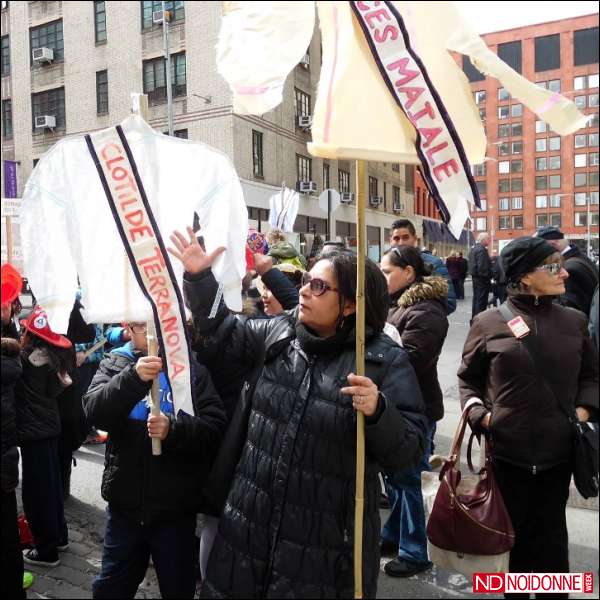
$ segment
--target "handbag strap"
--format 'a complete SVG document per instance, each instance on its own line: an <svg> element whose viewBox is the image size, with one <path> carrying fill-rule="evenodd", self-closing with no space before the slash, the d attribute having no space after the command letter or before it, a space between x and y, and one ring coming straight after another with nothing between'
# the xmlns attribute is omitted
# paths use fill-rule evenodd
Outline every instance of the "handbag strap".
<svg viewBox="0 0 600 600"><path fill-rule="evenodd" d="M570 423L577 422L574 406L570 412L567 407L556 395L542 375L544 371L540 363L540 355L537 349L536 338L531 332L519 340L530 356L533 363L540 382L546 389L550 396L555 399L562 410L566 415ZM515 312L508 306L508 301L499 306L500 313L506 323L520 315Z"/></svg>

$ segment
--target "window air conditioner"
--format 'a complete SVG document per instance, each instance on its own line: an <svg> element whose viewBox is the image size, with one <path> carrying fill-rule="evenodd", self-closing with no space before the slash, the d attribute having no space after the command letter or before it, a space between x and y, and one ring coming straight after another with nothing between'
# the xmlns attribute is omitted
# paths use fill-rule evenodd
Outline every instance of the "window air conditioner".
<svg viewBox="0 0 600 600"><path fill-rule="evenodd" d="M32 56L33 62L38 63L47 63L52 62L54 57L54 53L52 48L41 47L39 48L35 48L32 52Z"/></svg>
<svg viewBox="0 0 600 600"><path fill-rule="evenodd" d="M378 196L371 196L369 200L370 206L372 207L376 207L380 206L383 202L383 198Z"/></svg>
<svg viewBox="0 0 600 600"><path fill-rule="evenodd" d="M340 200L342 203L349 204L353 201L353 194L351 193L345 192L340 194Z"/></svg>
<svg viewBox="0 0 600 600"><path fill-rule="evenodd" d="M56 120L55 116L51 115L45 115L41 116L35 116L35 129L51 129L55 128L56 124Z"/></svg>
<svg viewBox="0 0 600 600"><path fill-rule="evenodd" d="M312 181L299 181L298 184L298 190L303 193L316 193L317 189L317 185L316 182Z"/></svg>
<svg viewBox="0 0 600 600"><path fill-rule="evenodd" d="M312 125L312 116L299 115L297 118L297 127L301 129L305 130L309 129Z"/></svg>
<svg viewBox="0 0 600 600"><path fill-rule="evenodd" d="M301 60L300 63L301 66L306 69L309 69L310 65L310 55L307 53L306 53Z"/></svg>
<svg viewBox="0 0 600 600"><path fill-rule="evenodd" d="M164 20L164 13L166 12L167 14L167 23L168 21L168 11L165 11L160 10L158 11L153 11L152 16L152 20L153 24L162 24Z"/></svg>
<svg viewBox="0 0 600 600"><path fill-rule="evenodd" d="M404 212L405 210L405 205L401 203L395 203L393 207L393 211L396 212Z"/></svg>

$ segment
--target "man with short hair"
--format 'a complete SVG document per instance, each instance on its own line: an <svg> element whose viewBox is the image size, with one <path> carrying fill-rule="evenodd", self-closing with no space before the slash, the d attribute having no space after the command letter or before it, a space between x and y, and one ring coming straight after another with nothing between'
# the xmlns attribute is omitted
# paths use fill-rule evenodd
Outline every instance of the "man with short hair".
<svg viewBox="0 0 600 600"><path fill-rule="evenodd" d="M560 304L577 309L589 316L592 300L598 281L598 268L574 244L570 244L560 229L556 227L548 226L539 229L533 236L543 238L560 253L564 262L564 267L569 275L565 283L566 293L558 299Z"/></svg>
<svg viewBox="0 0 600 600"><path fill-rule="evenodd" d="M472 319L479 313L487 310L488 298L491 287L492 267L491 261L487 249L490 243L490 235L483 231L479 235L476 243L471 250L468 261L473 284Z"/></svg>
<svg viewBox="0 0 600 600"><path fill-rule="evenodd" d="M412 222L406 219L400 219L393 222L391 229L390 242L390 247L405 246L417 247L418 241L415 228ZM426 265L431 265L433 270L431 274L442 277L447 281L448 285L447 310L447 314L453 313L456 309L456 296L454 288L443 260L429 252L422 251L421 256Z"/></svg>

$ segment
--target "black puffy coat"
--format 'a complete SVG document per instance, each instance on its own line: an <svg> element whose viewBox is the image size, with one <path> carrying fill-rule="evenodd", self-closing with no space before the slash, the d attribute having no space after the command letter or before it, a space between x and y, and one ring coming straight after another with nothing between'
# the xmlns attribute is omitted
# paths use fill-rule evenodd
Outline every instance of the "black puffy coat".
<svg viewBox="0 0 600 600"><path fill-rule="evenodd" d="M227 366L238 365L250 374L256 365L262 366L253 394L247 437L220 523L202 592L203 597L239 597L252 598L353 597L353 550L356 455L356 415L351 398L339 392L347 383L347 375L355 370L354 334L335 353L307 354L296 335L294 312L268 320L244 320L228 314L213 321L213 333L206 340L206 347L219 347L221 359ZM423 452L427 423L418 383L405 351L380 332L366 340L366 373L377 384L382 394L376 418L367 419L363 561L364 597L375 597L379 567L379 470L397 471L415 463ZM196 295L193 282L187 281L183 287L192 307L213 298Z"/></svg>
<svg viewBox="0 0 600 600"><path fill-rule="evenodd" d="M598 269L576 246L572 246L563 256L565 268L570 275L565 281L565 294L561 296L559 300L561 304L578 310L589 316L593 296L598 283Z"/></svg>
<svg viewBox="0 0 600 600"><path fill-rule="evenodd" d="M415 282L407 289L392 297L393 304L388 314L388 322L396 327L402 340L402 344L408 355L417 377L423 397L427 417L432 423L442 419L444 415L443 395L438 379L437 364L448 330L448 320L446 312L447 283L442 277L425 277L422 282Z"/></svg>
<svg viewBox="0 0 600 600"><path fill-rule="evenodd" d="M194 401L195 417L181 412L176 419L172 417L169 432L162 444L162 456L153 456L146 421L127 418L133 407L149 393L152 382L142 382L135 370L135 364L141 353L135 353L133 358L112 351L101 363L83 400L85 413L90 423L109 433L106 450L101 492L103 498L113 506L133 519L147 523L161 519L167 519L183 513L202 511L202 484L221 441L226 424L222 403L215 391L206 369L199 366L195 379L196 397Z"/></svg>
<svg viewBox="0 0 600 600"><path fill-rule="evenodd" d="M476 279L490 280L492 276L492 268L491 261L487 249L482 244L478 242L472 248L468 258L469 271L472 277Z"/></svg>
<svg viewBox="0 0 600 600"><path fill-rule="evenodd" d="M22 373L20 358L20 347L17 341L11 338L2 338L1 347L2 394L1 399L1 451L2 455L1 464L1 487L3 492L11 492L17 487L19 477L18 472L19 454L17 446L17 423L14 388Z"/></svg>

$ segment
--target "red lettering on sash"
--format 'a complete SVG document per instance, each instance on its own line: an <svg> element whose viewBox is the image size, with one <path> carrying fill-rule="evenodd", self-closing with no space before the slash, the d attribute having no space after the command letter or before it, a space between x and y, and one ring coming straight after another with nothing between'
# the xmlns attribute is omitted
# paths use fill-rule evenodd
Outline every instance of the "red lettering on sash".
<svg viewBox="0 0 600 600"><path fill-rule="evenodd" d="M149 278L150 286L150 292L154 294L154 290L158 287L163 287L163 289L165 284L166 284L166 279L162 276L156 276L158 277L153 277Z"/></svg>
<svg viewBox="0 0 600 600"><path fill-rule="evenodd" d="M407 101L404 107L407 110L409 110L417 99L419 98L424 91L424 88L416 87L402 87L398 88L398 92L407 95Z"/></svg>
<svg viewBox="0 0 600 600"><path fill-rule="evenodd" d="M152 264L144 265L143 268L146 277L150 278L153 275L162 271L162 267L157 263L150 263Z"/></svg>
<svg viewBox="0 0 600 600"><path fill-rule="evenodd" d="M154 233L149 225L142 225L142 226L130 228L129 233L132 242L136 242L136 236L140 238L147 237L154 238Z"/></svg>
<svg viewBox="0 0 600 600"><path fill-rule="evenodd" d="M162 321L165 317L165 316L169 314L171 310L171 302L158 302L158 299L163 298L168 301L169 297L169 293L168 289L164 288L159 291L156 298L157 302L157 308L160 312L159 316Z"/></svg>
<svg viewBox="0 0 600 600"><path fill-rule="evenodd" d="M375 31L374 36L375 41L379 43L384 43L389 37L392 40L396 40L399 34L399 32L397 28L391 25L386 25L381 33L380 29Z"/></svg>
<svg viewBox="0 0 600 600"><path fill-rule="evenodd" d="M377 25L372 22L374 19L378 22L382 22L382 17L389 22L390 16L385 8L381 8L376 10L375 10L364 15L364 19L367 23L370 29L375 29Z"/></svg>
<svg viewBox="0 0 600 600"><path fill-rule="evenodd" d="M443 143L433 148L430 148L426 153L427 159L429 163L433 166L435 165L435 160L433 159L433 155L449 146L447 142L443 142Z"/></svg>
<svg viewBox="0 0 600 600"><path fill-rule="evenodd" d="M442 174L444 174L449 178L455 173L459 173L459 168L455 160L451 159L433 168L434 175L439 182L443 181L442 180ZM451 168L454 173L450 172Z"/></svg>
<svg viewBox="0 0 600 600"><path fill-rule="evenodd" d="M101 149L100 154L102 158L106 161L108 158L109 150L116 150L116 155L120 155L122 154L122 150L117 144L113 143L108 143Z"/></svg>
<svg viewBox="0 0 600 600"><path fill-rule="evenodd" d="M175 362L170 361L172 362L171 363L172 370L170 374L171 379L175 379L181 372L185 370L185 367Z"/></svg>
<svg viewBox="0 0 600 600"><path fill-rule="evenodd" d="M141 259L138 262L139 265L143 265L153 261L158 261L160 265L164 267L165 263L161 251L159 247L155 247L155 251L154 255Z"/></svg>
<svg viewBox="0 0 600 600"><path fill-rule="evenodd" d="M423 109L417 113L413 115L409 113L408 116L412 123L416 126L416 124L423 116L428 115L433 121L436 117L435 113L430 103L426 101Z"/></svg>
<svg viewBox="0 0 600 600"><path fill-rule="evenodd" d="M413 71L406 68L409 62L409 58L403 58L389 64L386 68L390 71L398 69L398 74L405 78L397 80L394 84L396 87L400 87L404 86L415 78L420 75L420 71Z"/></svg>
<svg viewBox="0 0 600 600"><path fill-rule="evenodd" d="M162 324L162 326L163 330L167 333L169 332L176 331L178 326L177 322L177 318L174 316L165 320Z"/></svg>
<svg viewBox="0 0 600 600"><path fill-rule="evenodd" d="M144 213L140 210L136 210L136 211L128 213L125 216L126 221L133 226L138 227L143 224L144 218Z"/></svg>
<svg viewBox="0 0 600 600"><path fill-rule="evenodd" d="M436 138L443 130L440 128L419 128L418 130L421 135L425 138L425 142L422 143L423 147L427 148Z"/></svg>
<svg viewBox="0 0 600 600"><path fill-rule="evenodd" d="M106 166L107 170L111 171L112 169L112 164L120 162L124 160L124 159L123 155L112 158L106 162Z"/></svg>
<svg viewBox="0 0 600 600"><path fill-rule="evenodd" d="M118 166L111 170L111 176L113 180L115 180L119 181L125 179L128 175L128 171L124 168L120 166Z"/></svg>
<svg viewBox="0 0 600 600"><path fill-rule="evenodd" d="M356 5L360 11L366 11L371 9L372 7L367 4L366 2L360 1L355 3L357 4ZM380 2L381 1L377 0L372 3L374 8L380 5Z"/></svg>

